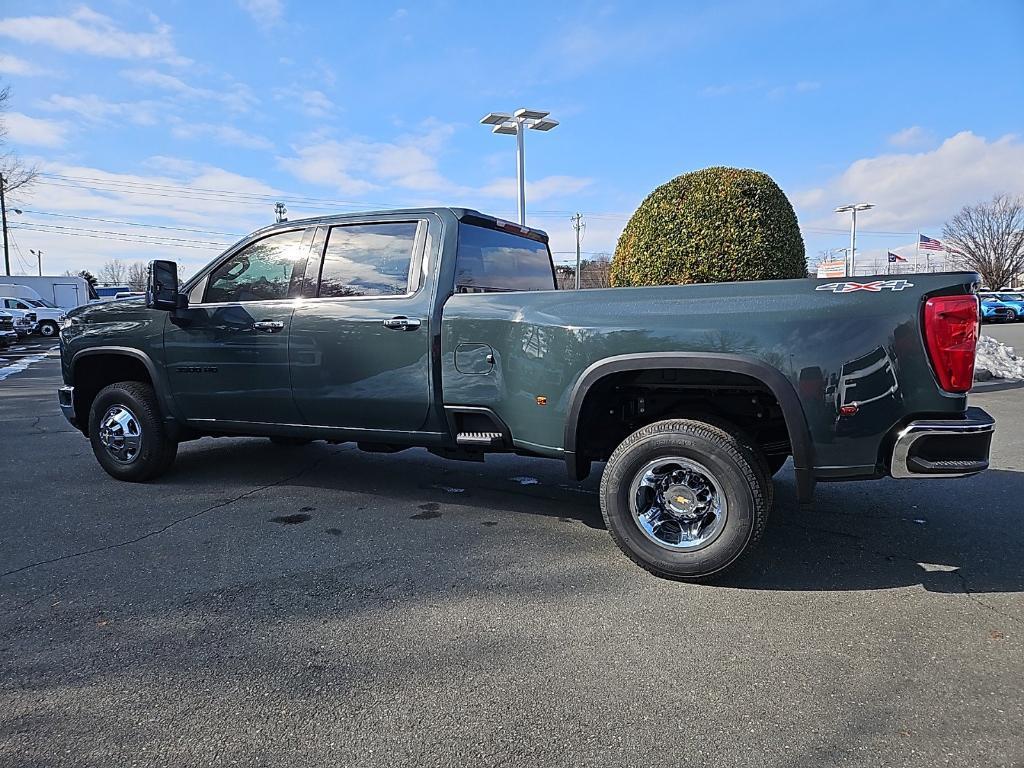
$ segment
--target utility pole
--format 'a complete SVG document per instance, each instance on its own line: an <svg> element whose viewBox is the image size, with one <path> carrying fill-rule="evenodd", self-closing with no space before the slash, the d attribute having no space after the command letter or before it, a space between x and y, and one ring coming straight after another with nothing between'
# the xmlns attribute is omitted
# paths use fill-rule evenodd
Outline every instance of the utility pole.
<svg viewBox="0 0 1024 768"><path fill-rule="evenodd" d="M38 275L41 277L43 273L41 263L43 252L40 250L34 250L30 249L30 253L37 257L38 269Z"/></svg>
<svg viewBox="0 0 1024 768"><path fill-rule="evenodd" d="M2 173L0 173L0 217L2 217L3 245L4 254L5 274L11 276L9 253L8 232L6 210L6 206L4 194L5 181Z"/></svg>
<svg viewBox="0 0 1024 768"><path fill-rule="evenodd" d="M586 226L581 213L577 212L571 219L575 231L576 241L576 262L575 285L576 290L581 289L581 235Z"/></svg>

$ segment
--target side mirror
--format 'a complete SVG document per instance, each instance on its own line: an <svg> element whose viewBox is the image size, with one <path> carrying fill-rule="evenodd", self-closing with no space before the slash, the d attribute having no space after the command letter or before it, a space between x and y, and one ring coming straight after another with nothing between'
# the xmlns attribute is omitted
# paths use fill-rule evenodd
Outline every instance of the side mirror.
<svg viewBox="0 0 1024 768"><path fill-rule="evenodd" d="M172 261L154 260L149 264L146 297L146 306L150 308L168 311L172 311L182 307L184 298L178 294L178 280L176 263Z"/></svg>

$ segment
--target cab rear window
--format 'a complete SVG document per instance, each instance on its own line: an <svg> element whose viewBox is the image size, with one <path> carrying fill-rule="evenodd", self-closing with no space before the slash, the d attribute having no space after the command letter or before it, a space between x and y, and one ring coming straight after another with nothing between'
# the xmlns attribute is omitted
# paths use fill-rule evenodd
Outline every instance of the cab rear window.
<svg viewBox="0 0 1024 768"><path fill-rule="evenodd" d="M456 260L455 286L458 293L554 290L556 286L549 251L546 243L505 232L463 223L459 227L459 239Z"/></svg>

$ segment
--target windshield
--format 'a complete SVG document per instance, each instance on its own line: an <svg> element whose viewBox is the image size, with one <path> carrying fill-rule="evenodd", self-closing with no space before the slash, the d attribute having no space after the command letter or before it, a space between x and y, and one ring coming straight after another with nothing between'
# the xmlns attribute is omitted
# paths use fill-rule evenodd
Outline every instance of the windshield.
<svg viewBox="0 0 1024 768"><path fill-rule="evenodd" d="M41 299L25 299L26 302L34 306L39 307L58 308L56 305L45 300Z"/></svg>

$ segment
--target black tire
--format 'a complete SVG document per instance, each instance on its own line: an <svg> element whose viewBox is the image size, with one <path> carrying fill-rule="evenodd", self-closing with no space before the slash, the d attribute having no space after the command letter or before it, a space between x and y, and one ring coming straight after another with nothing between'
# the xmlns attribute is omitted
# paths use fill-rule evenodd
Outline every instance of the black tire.
<svg viewBox="0 0 1024 768"><path fill-rule="evenodd" d="M765 458L769 475L770 476L776 476L782 468L790 456L783 454L765 455Z"/></svg>
<svg viewBox="0 0 1024 768"><path fill-rule="evenodd" d="M602 514L613 540L631 560L657 576L687 580L704 578L729 567L756 545L764 531L773 496L771 482L763 456L745 440L719 427L701 421L674 419L651 424L633 433L617 447L608 461L602 477L600 491ZM649 464L676 456L701 466L718 485L725 502L725 515L716 535L694 550L684 550L657 543L641 527L630 506L631 486Z"/></svg>
<svg viewBox="0 0 1024 768"><path fill-rule="evenodd" d="M1016 322L1018 319L1018 314L1014 309L1009 309L1005 317L1006 322Z"/></svg>
<svg viewBox="0 0 1024 768"><path fill-rule="evenodd" d="M129 381L111 384L101 390L93 400L89 417L89 435L94 454L105 471L116 479L131 482L141 482L156 478L171 466L176 456L177 443L168 437L152 386L141 382ZM128 420L130 427L121 431L138 435L138 447L134 455L127 460L119 460L103 441L101 421L117 406L127 410L132 418Z"/></svg>
<svg viewBox="0 0 1024 768"><path fill-rule="evenodd" d="M306 445L312 442L312 440L304 438L289 437L283 436L273 436L269 438L270 442L279 447L296 447Z"/></svg>
<svg viewBox="0 0 1024 768"><path fill-rule="evenodd" d="M59 332L59 328L56 322L51 320L41 321L38 329L41 336L48 338L54 338Z"/></svg>

